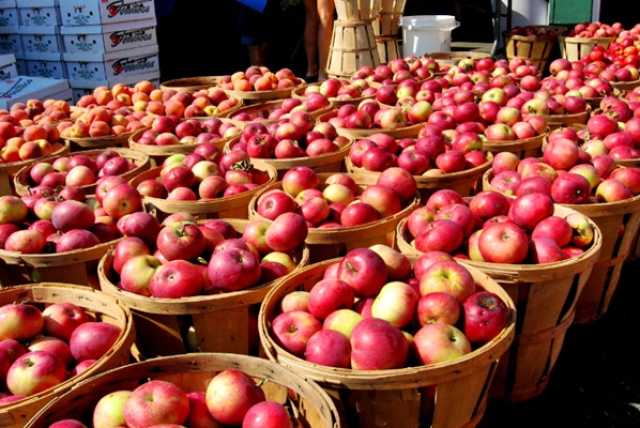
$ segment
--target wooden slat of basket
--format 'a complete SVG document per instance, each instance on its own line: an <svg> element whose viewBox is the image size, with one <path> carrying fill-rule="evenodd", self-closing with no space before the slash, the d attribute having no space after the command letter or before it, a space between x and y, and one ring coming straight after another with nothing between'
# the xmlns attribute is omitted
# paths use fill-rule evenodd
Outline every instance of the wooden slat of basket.
<svg viewBox="0 0 640 428"><path fill-rule="evenodd" d="M249 202L254 195L275 181L277 175L277 171L268 165L267 168L261 169L267 171L270 177L268 182L248 191L235 195L209 200L187 201L176 201L152 197L145 197L143 202L147 211L158 213L170 214L180 212L187 212L197 217L210 218L216 216L220 218L248 218L247 207ZM156 179L160 173L161 167L156 167L143 172L129 182L135 187L143 181L147 179Z"/></svg>
<svg viewBox="0 0 640 428"><path fill-rule="evenodd" d="M365 371L334 368L311 364L287 352L274 341L269 332L270 323L278 311L281 299L291 291L303 289L310 290L317 281L321 279L325 269L338 260L329 260L306 267L296 275L288 276L269 292L262 305L259 318L259 330L262 344L269 359L277 361L282 365L320 383L334 399L342 410L342 415L352 428L382 426L393 428L428 426L435 428L474 427L483 415L489 385L494 372L493 368L509 346L514 332L513 322L499 335L486 345L452 362L392 370L371 370ZM473 268L469 268L473 278L484 288L499 295L506 305L513 310L514 306L507 293L486 275ZM426 419L425 409L435 405L432 424ZM435 404L433 400L434 395L427 391L435 388Z"/></svg>
<svg viewBox="0 0 640 428"><path fill-rule="evenodd" d="M578 124L586 124L591 113L591 107L587 105L587 108L584 112L571 114L547 115L545 117L550 128L552 130L556 128L564 126L568 126Z"/></svg>
<svg viewBox="0 0 640 428"><path fill-rule="evenodd" d="M50 403L33 418L25 428L46 428L52 423L65 418L90 418L91 411L101 397L116 390L130 390L150 379L172 381L185 391L204 391L210 380L216 373L226 369L237 369L243 371L260 383L268 400L274 401L289 405L297 416L295 426L303 426L311 428L341 428L337 410L325 392L316 384L304 379L300 376L269 361L240 355L203 353L159 358L118 368L79 384L73 390Z"/></svg>
<svg viewBox="0 0 640 428"><path fill-rule="evenodd" d="M545 388L563 342L566 331L573 321L577 301L590 276L603 245L603 234L596 224L592 222L594 229L594 242L590 248L577 258L542 265L508 264L477 262L466 260L460 262L477 268L488 274L503 286L515 303L518 311L517 333L512 349L502 361L493 388L495 394L500 397L514 401L528 400L541 393ZM397 233L397 244L400 251L409 256L416 257L421 253L409 243L411 238L406 227L406 219L399 223ZM555 214L563 217L575 211L563 206L555 205Z"/></svg>
<svg viewBox="0 0 640 428"><path fill-rule="evenodd" d="M587 56L592 51L595 46L602 46L606 49L614 39L613 37L595 38L565 37L559 37L560 46L562 57L571 61L578 61Z"/></svg>
<svg viewBox="0 0 640 428"><path fill-rule="evenodd" d="M136 166L130 170L120 175L123 179L128 180L149 168L150 162L149 156L143 153L125 148L111 148L105 149L86 150L72 153L75 155L85 155L91 157L96 157L106 150L110 150L116 152L126 159L134 161ZM31 165L27 165L20 169L13 178L15 190L18 195L23 196L28 195L30 191L29 180L29 174ZM97 184L95 183L90 185L78 186L86 195L94 195ZM66 153L59 156L53 156L42 160L44 161L51 162L60 157L66 155Z"/></svg>
<svg viewBox="0 0 640 428"><path fill-rule="evenodd" d="M335 7L339 20L346 21L352 21L371 20L379 13L381 6L381 0L335 0Z"/></svg>
<svg viewBox="0 0 640 428"><path fill-rule="evenodd" d="M73 388L77 383L101 372L129 363L129 350L134 340L134 335L131 317L131 313L114 299L101 292L84 287L60 283L39 283L19 286L10 288L0 291L0 305L15 302L28 302L49 304L56 303L71 303L99 315L103 321L112 323L120 328L121 332L119 337L111 349L84 372L46 390L15 403L4 407L0 406L0 425L4 428L23 428L29 419L50 401Z"/></svg>
<svg viewBox="0 0 640 428"><path fill-rule="evenodd" d="M524 159L526 157L538 157L542 154L542 150L541 150L543 142L547 135L546 133L534 137L510 141L486 140L483 144L483 149L492 153L509 152L516 154L520 159Z"/></svg>
<svg viewBox="0 0 640 428"><path fill-rule="evenodd" d="M387 63L393 60L397 59L402 58L402 51L400 45L401 39L395 37L391 37L377 36L376 39L378 49L378 53L380 58L381 63Z"/></svg>
<svg viewBox="0 0 640 428"><path fill-rule="evenodd" d="M69 153L69 145L66 141L60 148L48 156L36 159L5 163L0 161L0 195L8 195L12 194L14 189L13 184L15 174L22 169L26 167L42 161L46 161Z"/></svg>
<svg viewBox="0 0 640 428"><path fill-rule="evenodd" d="M369 66L374 67L380 64L375 38L372 26L370 21L349 22L335 21L330 50L326 70L329 75L341 77L349 77L358 70L361 66Z"/></svg>

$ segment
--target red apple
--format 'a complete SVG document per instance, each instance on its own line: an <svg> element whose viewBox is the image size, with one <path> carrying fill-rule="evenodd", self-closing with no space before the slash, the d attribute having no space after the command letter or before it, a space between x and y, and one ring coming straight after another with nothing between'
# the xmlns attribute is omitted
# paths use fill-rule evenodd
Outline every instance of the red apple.
<svg viewBox="0 0 640 428"><path fill-rule="evenodd" d="M184 392L178 387L172 383L160 380L152 380L141 385L132 391L124 406L124 418L125 422L128 427L136 428L151 427L156 425L169 424L181 425L185 423L189 414L189 400Z"/></svg>
<svg viewBox="0 0 640 428"><path fill-rule="evenodd" d="M48 335L69 341L74 330L80 325L93 320L93 317L82 308L70 303L58 303L47 306L42 313L44 321L44 332Z"/></svg>
<svg viewBox="0 0 640 428"><path fill-rule="evenodd" d="M432 364L441 363L457 359L470 352L471 352L471 346L468 340L462 332L455 327L444 323L434 323L423 326L414 336L414 341L417 352L423 364Z"/></svg>
<svg viewBox="0 0 640 428"><path fill-rule="evenodd" d="M212 378L207 387L206 394L206 403L210 413L216 421L226 425L240 425L250 409L256 404L265 401L265 395L261 388L249 377L241 371L233 369L229 369L221 372Z"/></svg>
<svg viewBox="0 0 640 428"><path fill-rule="evenodd" d="M428 324L440 322L451 325L455 325L460 317L460 304L456 298L449 293L441 292L434 292L422 296L418 302L417 309L417 314L418 320L421 326Z"/></svg>
<svg viewBox="0 0 640 428"><path fill-rule="evenodd" d="M15 360L9 369L6 378L6 384L8 389L12 394L25 397L38 393L56 385L64 381L66 377L66 371L63 362L54 355L47 352L39 351L25 353Z"/></svg>
<svg viewBox="0 0 640 428"><path fill-rule="evenodd" d="M27 304L7 304L0 307L0 340L9 339L22 340L29 339L37 335L42 331L44 324L44 320L39 309L34 306Z"/></svg>
<svg viewBox="0 0 640 428"><path fill-rule="evenodd" d="M371 318L361 320L353 331L351 338L351 346L352 350L351 359L351 365L353 369L360 370L378 370L391 369L403 367L406 363L408 351L408 343L401 331L387 322L383 320Z"/></svg>
<svg viewBox="0 0 640 428"><path fill-rule="evenodd" d="M464 301L464 332L468 339L473 343L484 343L488 342L498 335L505 327L507 323L509 315L509 310L502 300L496 295L490 292L483 291L474 294Z"/></svg>
<svg viewBox="0 0 640 428"><path fill-rule="evenodd" d="M119 327L105 322L87 322L78 326L73 332L69 342L71 353L76 361L81 361L89 359L97 360L110 350L120 336L121 331Z"/></svg>
<svg viewBox="0 0 640 428"><path fill-rule="evenodd" d="M306 345L304 356L307 361L326 366L342 368L350 368L351 360L351 346L348 338L340 332L328 329L323 329L318 331L310 337Z"/></svg>
<svg viewBox="0 0 640 428"><path fill-rule="evenodd" d="M481 255L487 262L504 263L521 263L526 259L528 252L528 240L527 236L521 228L515 224L510 222L487 224L480 235L478 244Z"/></svg>
<svg viewBox="0 0 640 428"><path fill-rule="evenodd" d="M386 282L388 274L384 260L375 252L369 249L363 248L358 248L349 251L340 263L338 274L339 279L350 285L358 296L375 296Z"/></svg>
<svg viewBox="0 0 640 428"><path fill-rule="evenodd" d="M212 288L227 291L235 291L244 289L256 285L260 277L260 262L256 254L244 249L238 248L232 248L221 250L217 248L209 261L208 270L208 274Z"/></svg>

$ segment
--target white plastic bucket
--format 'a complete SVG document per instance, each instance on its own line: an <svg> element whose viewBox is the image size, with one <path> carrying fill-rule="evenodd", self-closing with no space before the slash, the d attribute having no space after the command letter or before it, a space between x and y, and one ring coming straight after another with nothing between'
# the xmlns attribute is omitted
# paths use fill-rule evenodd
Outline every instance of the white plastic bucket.
<svg viewBox="0 0 640 428"><path fill-rule="evenodd" d="M421 56L429 52L450 52L451 32L460 25L453 15L425 15L423 16L403 16L400 21L403 31L403 53L405 57L410 55Z"/></svg>

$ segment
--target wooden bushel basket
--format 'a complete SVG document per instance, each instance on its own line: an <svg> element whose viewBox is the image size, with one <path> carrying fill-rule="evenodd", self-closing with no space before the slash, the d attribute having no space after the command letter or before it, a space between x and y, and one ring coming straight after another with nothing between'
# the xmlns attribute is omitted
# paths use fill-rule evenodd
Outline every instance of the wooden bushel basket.
<svg viewBox="0 0 640 428"><path fill-rule="evenodd" d="M398 213L363 225L330 229L309 228L307 238L305 242L309 248L311 261L315 262L344 255L348 251L354 248L365 247L383 243L392 246L395 239L395 232L396 226L400 220L408 216L419 205L419 197L417 197ZM273 189L282 189L280 181L272 184L259 193L255 195L249 204L249 219L255 218L270 221L257 214L257 202L261 195ZM323 183L333 173L319 173L320 182ZM355 180L360 185L364 184Z"/></svg>
<svg viewBox="0 0 640 428"><path fill-rule="evenodd" d="M309 266L297 274L288 276L269 292L262 305L259 317L259 332L262 345L268 358L304 377L319 383L334 400L340 410L344 425L350 428L371 428L375 427L398 428L420 427L443 428L474 428L483 417L490 385L500 358L511 344L514 333L514 322L512 318L506 328L490 342L468 354L451 362L389 370L357 370L328 367L310 363L287 352L269 334L270 325L284 296L293 290L309 290L321 279L327 267L337 261L333 259ZM497 283L476 269L469 268L474 280L485 289L498 295L512 311L516 310L510 297Z"/></svg>
<svg viewBox="0 0 640 428"><path fill-rule="evenodd" d="M491 153L510 152L516 154L520 159L524 159L526 157L539 157L542 153L542 146L547 134L545 133L530 138L507 141L489 140L484 141L483 145L483 149Z"/></svg>
<svg viewBox="0 0 640 428"><path fill-rule="evenodd" d="M101 292L84 287L80 287L68 284L56 283L40 283L14 287L0 291L0 305L17 302L41 304L71 303L95 314L99 320L118 326L121 330L120 336L111 349L84 372L46 390L6 406L0 406L0 426L4 428L23 428L29 419L52 400L75 387L78 383L99 373L128 363L130 359L130 349L134 340L134 334L130 312L113 298Z"/></svg>
<svg viewBox="0 0 640 428"><path fill-rule="evenodd" d="M20 170L26 167L42 161L46 161L69 153L69 144L65 142L60 148L48 156L34 159L5 163L6 162L0 162L0 195L9 195L13 193L13 179L15 174Z"/></svg>
<svg viewBox="0 0 640 428"><path fill-rule="evenodd" d="M464 196L471 195L479 183L479 181L485 171L490 167L493 160L493 156L489 154L487 161L482 165L462 171L450 173L444 173L438 176L414 176L419 193L423 198L427 197L432 193L437 190L446 188L454 190ZM345 162L347 166L347 170L357 182L361 184L372 185L376 183L381 173L367 170L364 168L354 166L347 155Z"/></svg>
<svg viewBox="0 0 640 428"><path fill-rule="evenodd" d="M93 409L100 398L109 393L119 390L131 390L151 379L172 382L186 392L204 392L211 378L219 372L228 369L236 369L242 371L256 380L264 391L267 400L278 402L287 406L295 422L293 426L313 428L340 428L339 416L335 407L326 393L316 384L276 364L263 359L238 355L226 354L200 353L154 359L114 369L85 381L47 405L24 428L47 428L54 422L68 418L78 418L89 424Z"/></svg>
<svg viewBox="0 0 640 428"><path fill-rule="evenodd" d="M539 38L535 36L507 35L506 53L507 59L522 58L527 59L537 66L540 72L544 72L546 64L557 41L557 37L549 38Z"/></svg>
<svg viewBox="0 0 640 428"><path fill-rule="evenodd" d="M179 92L195 92L202 89L207 89L211 87L217 86L220 78L220 76L198 76L196 77L188 77L169 80L161 83L160 88L162 90L175 90Z"/></svg>
<svg viewBox="0 0 640 428"><path fill-rule="evenodd" d="M376 128L366 129L336 128L336 132L340 135L355 140L365 138L378 133L384 133L397 139L406 138L416 138L421 130L424 126L424 123L416 123L418 124L409 125L393 129L386 129ZM322 121L322 116L319 120Z"/></svg>
<svg viewBox="0 0 640 428"><path fill-rule="evenodd" d="M569 114L565 114L545 115L545 118L549 127L551 130L555 129L559 127L568 126L579 124L586 124L590 116L592 109L588 104L584 112Z"/></svg>
<svg viewBox="0 0 640 428"><path fill-rule="evenodd" d="M143 355L148 356L170 355L188 352L228 352L242 354L257 354L258 342L256 334L256 309L273 284L278 281L273 281L240 291L188 297L176 299L163 299L144 296L122 290L111 280L112 274L113 253L109 252L102 258L98 267L98 274L102 291L116 299L132 311L135 328L139 333L137 337L137 346ZM297 256L298 267L296 271L307 264L309 259L309 250L305 246ZM247 220L224 219L239 232L243 231Z"/></svg>
<svg viewBox="0 0 640 428"><path fill-rule="evenodd" d="M381 8L381 0L335 0L335 8L338 16L338 20L343 21L349 21L372 20L377 16Z"/></svg>
<svg viewBox="0 0 640 428"><path fill-rule="evenodd" d="M469 58L475 60L477 59L490 58L490 54L482 52L472 51L455 51L451 52L434 52L426 54L427 57L433 58L440 64L453 65L457 64L460 60Z"/></svg>
<svg viewBox="0 0 640 428"><path fill-rule="evenodd" d="M402 57L402 49L400 46L401 39L395 36L376 36L376 40L378 48L378 52L381 63L387 63L391 61Z"/></svg>
<svg viewBox="0 0 640 428"><path fill-rule="evenodd" d="M68 137L64 139L73 145L71 147L78 147L82 149L96 149L112 147L126 147L129 139L136 131L132 131L118 135L113 135L101 137L90 137L76 138Z"/></svg>
<svg viewBox="0 0 640 428"><path fill-rule="evenodd" d="M244 102L249 103L261 102L280 99L289 98L293 91L306 86L306 82L302 79L299 78L296 86L288 88L283 88L271 90L259 91L241 91L230 89L225 89L224 91L228 96L236 98Z"/></svg>
<svg viewBox="0 0 640 428"><path fill-rule="evenodd" d="M248 215L247 209L249 202L255 194L266 188L276 180L277 176L277 171L269 166L263 168L258 168L268 172L270 179L269 181L253 189L235 195L212 199L192 201L169 200L160 198L145 196L142 203L147 211L157 216L161 213L166 214L171 214L179 212L186 212L200 218L233 218L246 219ZM143 181L149 179L156 179L160 176L161 167L156 167L143 172L131 180L130 184L135 187Z"/></svg>
<svg viewBox="0 0 640 428"><path fill-rule="evenodd" d="M136 166L130 170L120 175L123 179L128 180L145 170L149 168L150 160L146 154L128 149L122 148L112 148L108 150L116 152L123 157L134 162ZM31 165L24 167L15 174L14 181L14 185L17 195L21 196L25 196L30 193L29 178L29 174ZM89 150L77 152L73 152L73 155L85 155L94 158L103 153L105 149L98 149L96 150ZM91 195L95 193L97 183L78 187L87 195ZM45 159L41 159L51 162L61 156L56 156Z"/></svg>
<svg viewBox="0 0 640 428"><path fill-rule="evenodd" d="M267 116L272 111L280 107L284 100L280 99L241 107L229 113L223 120L225 122L229 122L239 129L243 129L248 125L256 123L267 126L274 123L278 123L279 119L262 118L249 121L235 119L232 117L242 112L251 113L260 113ZM312 112L307 112L314 121L320 116L333 110L335 105L330 101L328 106ZM304 92L304 88L299 88L296 92Z"/></svg>
<svg viewBox="0 0 640 428"><path fill-rule="evenodd" d="M566 332L574 320L576 303L592 271L601 249L603 236L593 221L594 239L592 246L579 257L549 264L510 264L479 262L467 260L459 260L464 264L478 269L495 279L506 291L517 306L516 336L512 347L502 360L497 372L493 390L497 397L512 401L522 401L531 399L541 394L547 386L555 364L563 345ZM401 252L408 256L417 257L422 253L410 244L411 239L406 226L406 220L398 224L397 245ZM554 214L563 217L575 211L556 204Z"/></svg>
<svg viewBox="0 0 640 428"><path fill-rule="evenodd" d="M561 37L559 39L562 57L571 61L578 61L589 55L595 46L602 46L606 48L614 41L614 37L594 38L568 37Z"/></svg>
<svg viewBox="0 0 640 428"><path fill-rule="evenodd" d="M368 66L375 67L380 64L380 60L376 41L372 26L370 21L341 21L339 20L334 22L334 27L332 37L331 46L328 58L326 71L330 76L346 78L350 78L357 70L363 66Z"/></svg>
<svg viewBox="0 0 640 428"><path fill-rule="evenodd" d="M251 158L251 163L261 169L265 169L269 166L277 170L279 179L290 169L296 167L305 166L310 168L317 172L334 172L344 170L344 161L347 156L352 145L352 141L350 139L347 143L340 147L339 151L323 154L318 156L283 159ZM238 139L229 142L224 151L230 151Z"/></svg>

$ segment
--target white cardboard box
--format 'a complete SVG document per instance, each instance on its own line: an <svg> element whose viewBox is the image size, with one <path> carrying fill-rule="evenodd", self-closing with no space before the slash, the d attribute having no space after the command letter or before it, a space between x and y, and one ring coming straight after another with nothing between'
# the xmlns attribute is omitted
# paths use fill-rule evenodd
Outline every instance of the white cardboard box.
<svg viewBox="0 0 640 428"><path fill-rule="evenodd" d="M0 0L0 9L12 8L16 8L17 7L16 0Z"/></svg>
<svg viewBox="0 0 640 428"><path fill-rule="evenodd" d="M0 81L0 108L8 108L15 103L25 101L31 98L45 99L57 94L63 93L69 89L68 80L51 79L39 77L21 76L14 78Z"/></svg>
<svg viewBox="0 0 640 428"><path fill-rule="evenodd" d="M88 26L62 26L60 30L62 35L65 52L72 54L77 54L81 53L85 55L95 54L99 56L103 53L105 53L157 44L156 31L155 27L156 23L155 19L146 19L148 20L133 21L122 23Z"/></svg>
<svg viewBox="0 0 640 428"><path fill-rule="evenodd" d="M11 54L4 54L0 56L0 80L4 80L4 79L16 77L18 75L17 71L15 55Z"/></svg>
<svg viewBox="0 0 640 428"><path fill-rule="evenodd" d="M155 17L154 0L60 0L60 9L63 25L71 26L103 24L136 20L147 19Z"/></svg>
<svg viewBox="0 0 640 428"><path fill-rule="evenodd" d="M31 76L35 76L46 77L56 79L62 79L66 78L66 69L65 64L61 61L48 61L26 60L27 75Z"/></svg>
<svg viewBox="0 0 640 428"><path fill-rule="evenodd" d="M18 73L18 75L27 75L27 73L26 60L21 59L17 59L16 62L17 69Z"/></svg>
<svg viewBox="0 0 640 428"><path fill-rule="evenodd" d="M70 80L76 82L85 82L81 87L86 87L85 85L97 86L96 82L116 80L116 78L123 79L149 73L159 72L158 46L149 46L130 50L105 54L98 60L85 60L82 55L74 54L63 54L67 69L67 75Z"/></svg>
<svg viewBox="0 0 640 428"><path fill-rule="evenodd" d="M14 28L18 26L19 22L18 16L19 16L17 8L0 8L0 27Z"/></svg>
<svg viewBox="0 0 640 428"><path fill-rule="evenodd" d="M59 33L59 27L19 27L19 31L21 35L23 53L20 55L26 59L41 60L58 60L63 49L62 39Z"/></svg>
<svg viewBox="0 0 640 428"><path fill-rule="evenodd" d="M13 33L4 33L0 26L0 54L13 54L17 56L21 55L23 53L21 39L20 35Z"/></svg>
<svg viewBox="0 0 640 428"><path fill-rule="evenodd" d="M19 21L21 26L43 27L60 26L59 8L55 6L50 7L41 7L19 8Z"/></svg>

